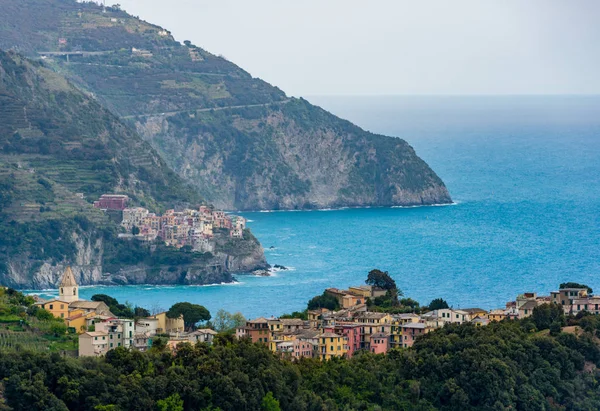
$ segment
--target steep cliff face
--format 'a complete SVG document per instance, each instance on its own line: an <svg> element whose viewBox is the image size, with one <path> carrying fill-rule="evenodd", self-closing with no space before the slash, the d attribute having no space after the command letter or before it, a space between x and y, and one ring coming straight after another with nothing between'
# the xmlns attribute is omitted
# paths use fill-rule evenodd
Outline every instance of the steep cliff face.
<svg viewBox="0 0 600 411"><path fill-rule="evenodd" d="M196 186L221 208L246 210L275 209L323 208L346 206L384 206L441 204L451 202L451 198L443 182L404 140L369 133L301 99L292 99L282 104L208 112L169 114L140 119L136 123L138 131L161 153L174 170Z"/></svg>
<svg viewBox="0 0 600 411"><path fill-rule="evenodd" d="M0 0L4 15L0 14L0 47L17 46L24 50L40 52L84 50L95 53L70 56L68 63L64 57L49 54L48 64L68 76L83 89L93 93L98 100L116 114L136 125L139 132L162 156L170 167L201 191L203 196L220 207L230 209L290 209L345 206L385 206L448 203L452 200L442 181L404 140L369 133L302 100L290 99L280 89L252 76L236 65L191 44L181 45L165 30L136 18L117 8L104 9L91 3L77 3L73 0ZM20 23L20 36L14 36L10 28ZM57 39L64 36L67 44L59 45Z"/></svg>
<svg viewBox="0 0 600 411"><path fill-rule="evenodd" d="M76 248L76 255L67 262L58 262L29 259L30 255L19 255L10 257L6 262L6 271L1 281L2 285L20 289L47 289L56 288L60 281L67 265L71 267L79 285L105 285L162 284L201 285L234 282L233 274L241 274L268 267L262 247L255 239L247 241L233 253L218 251L205 260L188 264L169 265L149 264L121 265L113 272L107 272L104 265L105 241L95 230L83 233L73 231L71 236Z"/></svg>

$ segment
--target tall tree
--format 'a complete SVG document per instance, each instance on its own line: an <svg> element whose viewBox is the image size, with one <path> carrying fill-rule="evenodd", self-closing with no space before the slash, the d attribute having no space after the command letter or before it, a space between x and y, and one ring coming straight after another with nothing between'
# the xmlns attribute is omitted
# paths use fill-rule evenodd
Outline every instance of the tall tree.
<svg viewBox="0 0 600 411"><path fill-rule="evenodd" d="M444 299L440 298L435 298L437 299L432 300L429 305L428 307L431 311L440 309L444 309L449 308L448 304Z"/></svg>
<svg viewBox="0 0 600 411"><path fill-rule="evenodd" d="M391 277L387 271L382 271L378 269L372 269L368 274L367 280L364 282L369 285L386 290L390 290L397 289L396 283Z"/></svg>
<svg viewBox="0 0 600 411"><path fill-rule="evenodd" d="M186 329L192 329L195 325L201 321L207 321L211 319L210 311L203 306L197 304L193 304L188 302L181 302L175 304L170 308L166 314L170 318L177 318L181 315L183 315L184 322Z"/></svg>

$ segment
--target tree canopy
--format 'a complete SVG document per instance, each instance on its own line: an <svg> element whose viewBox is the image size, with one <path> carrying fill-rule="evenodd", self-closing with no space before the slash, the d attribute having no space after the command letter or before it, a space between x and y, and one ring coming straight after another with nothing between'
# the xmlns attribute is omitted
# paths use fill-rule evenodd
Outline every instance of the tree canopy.
<svg viewBox="0 0 600 411"><path fill-rule="evenodd" d="M378 269L372 269L368 274L367 280L364 282L369 285L386 290L392 290L397 289L396 283L391 277L387 271L382 271Z"/></svg>
<svg viewBox="0 0 600 411"><path fill-rule="evenodd" d="M24 352L0 356L0 380L4 381L3 399L11 409L96 410L262 410L465 410L488 409L539 410L600 410L600 378L595 366L600 366L600 349L593 335L600 330L600 317L588 315L568 320L582 327L582 335L559 333L555 336L530 331L525 320L508 321L477 327L472 324L453 324L434 331L417 340L413 348L393 350L385 356L364 352L347 359L286 361L269 351L267 347L219 333L213 345L181 343L175 353L159 344L147 352L133 351L120 347L108 352L104 358L71 358L56 354Z"/></svg>
<svg viewBox="0 0 600 411"><path fill-rule="evenodd" d="M212 325L215 330L219 332L231 333L235 331L235 328L245 325L246 319L241 312L231 313L228 312L223 309L219 309L212 320Z"/></svg>
<svg viewBox="0 0 600 411"><path fill-rule="evenodd" d="M435 298L437 299L432 300L428 306L429 310L433 311L434 310L450 308L448 304L444 299L440 298Z"/></svg>
<svg viewBox="0 0 600 411"><path fill-rule="evenodd" d="M339 309L340 305L338 299L332 295L328 294L327 292L323 292L323 294L319 296L314 297L309 301L307 306L308 310L315 310L319 309L324 308L334 311Z"/></svg>
<svg viewBox="0 0 600 411"><path fill-rule="evenodd" d="M167 317L172 318L177 318L181 315L183 315L184 322L186 329L191 329L195 327L197 323L204 321L208 321L211 319L211 315L209 311L203 306L197 304L193 304L188 302L180 302L173 305L166 313Z"/></svg>
<svg viewBox="0 0 600 411"><path fill-rule="evenodd" d="M588 293L591 294L593 293L593 289L590 287L586 285L574 282L568 282L564 283L561 283L559 287L560 289L571 288L578 288L587 289Z"/></svg>
<svg viewBox="0 0 600 411"><path fill-rule="evenodd" d="M105 294L96 294L91 297L91 301L100 301L105 303L109 307L110 311L118 317L124 318L128 318L132 319L138 317L146 317L151 314L144 308L138 306L134 307L130 303L123 304L119 303L117 299Z"/></svg>

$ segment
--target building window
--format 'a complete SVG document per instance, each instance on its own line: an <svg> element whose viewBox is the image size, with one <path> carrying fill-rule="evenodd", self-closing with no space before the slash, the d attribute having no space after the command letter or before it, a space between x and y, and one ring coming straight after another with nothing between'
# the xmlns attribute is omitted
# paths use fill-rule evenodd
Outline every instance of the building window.
<svg viewBox="0 0 600 411"><path fill-rule="evenodd" d="M114 347L113 346L113 343L110 343L110 348Z"/></svg>
<svg viewBox="0 0 600 411"><path fill-rule="evenodd" d="M49 304L51 305L49 307L51 311L53 308L53 304Z"/></svg>

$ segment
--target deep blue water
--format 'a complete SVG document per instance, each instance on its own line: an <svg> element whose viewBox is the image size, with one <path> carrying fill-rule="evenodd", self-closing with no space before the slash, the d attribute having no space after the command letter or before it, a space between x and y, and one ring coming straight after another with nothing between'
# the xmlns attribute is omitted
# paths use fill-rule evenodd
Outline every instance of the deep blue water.
<svg viewBox="0 0 600 411"><path fill-rule="evenodd" d="M399 209L351 209L331 211L247 213L253 231L267 249L266 253L269 263L294 267L271 278L240 276L241 284L203 287L95 287L81 290L84 298L100 292L137 304L167 308L176 301L189 301L205 305L213 312L220 308L242 311L246 316L275 315L304 308L307 300L327 287L343 287L362 283L371 268L389 271L406 295L424 303L441 296L455 307L478 306L484 308L499 307L522 291L548 292L564 281L582 282L600 290L600 97L317 97L310 100L372 131L405 138L444 180L457 204L452 206Z"/></svg>

